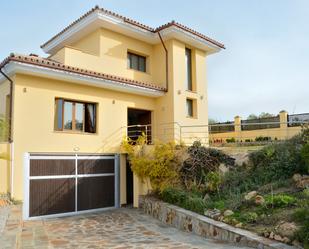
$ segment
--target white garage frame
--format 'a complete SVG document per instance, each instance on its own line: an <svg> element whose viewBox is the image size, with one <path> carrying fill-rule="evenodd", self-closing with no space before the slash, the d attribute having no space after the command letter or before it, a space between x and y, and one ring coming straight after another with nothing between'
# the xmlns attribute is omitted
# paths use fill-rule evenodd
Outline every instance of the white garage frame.
<svg viewBox="0 0 309 249"><path fill-rule="evenodd" d="M52 218L68 216L76 215L80 214L96 212L118 208L120 207L120 154L66 154L37 153L24 153L24 190L23 213L23 220L33 220L45 218ZM29 209L30 205L30 180L41 179L66 179L69 178L75 178L75 211L63 213L39 216L30 217ZM114 202L115 206L111 207L99 208L80 211L77 210L78 194L78 188L77 179L85 177L96 177L111 176L114 175L115 193ZM45 176L30 176L30 160L56 160L66 160L68 159L75 160L75 175L67 175ZM114 173L90 174L78 174L78 160L95 160L98 159L114 159Z"/></svg>

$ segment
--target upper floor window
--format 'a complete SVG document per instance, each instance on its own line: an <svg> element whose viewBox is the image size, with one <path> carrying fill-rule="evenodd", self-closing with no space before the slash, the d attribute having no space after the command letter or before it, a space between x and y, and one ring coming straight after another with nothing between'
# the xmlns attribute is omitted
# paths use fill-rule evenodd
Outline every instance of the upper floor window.
<svg viewBox="0 0 309 249"><path fill-rule="evenodd" d="M187 48L185 50L185 55L186 71L186 90L190 90L191 91L193 90L192 85L192 54L191 49Z"/></svg>
<svg viewBox="0 0 309 249"><path fill-rule="evenodd" d="M96 104L92 103L87 103L75 101L67 100L59 98L60 99L56 99L55 125L55 130L64 131L72 131L90 133L96 133Z"/></svg>
<svg viewBox="0 0 309 249"><path fill-rule="evenodd" d="M144 56L139 55L129 52L128 51L127 58L128 64L128 68L136 70L143 72L146 72L146 57Z"/></svg>

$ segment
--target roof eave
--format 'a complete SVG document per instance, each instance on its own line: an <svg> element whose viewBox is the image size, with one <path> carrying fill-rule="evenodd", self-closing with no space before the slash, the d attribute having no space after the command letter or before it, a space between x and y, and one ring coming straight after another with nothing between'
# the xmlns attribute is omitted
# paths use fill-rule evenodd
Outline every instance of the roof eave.
<svg viewBox="0 0 309 249"><path fill-rule="evenodd" d="M225 48L224 45L197 32L195 32L189 28L178 23L172 22L155 29L145 26L126 18L108 13L100 9L95 9L83 17L59 33L44 44L41 47L46 54L53 54L66 45L71 43L101 27L107 28L117 32L121 32L127 35L151 44L157 44L161 42L157 34L159 31L161 34L169 32L169 30L173 30L176 35L181 33L184 41L188 38L195 43L199 43L198 47L210 53L217 52Z"/></svg>
<svg viewBox="0 0 309 249"><path fill-rule="evenodd" d="M83 75L73 72L64 71L59 69L47 68L43 66L34 65L21 62L12 61L8 61L3 67L8 75L10 76L20 73L18 74L34 75L32 76L42 77L59 80L77 84L81 85L85 85L102 88L110 90L128 93L146 96L151 97L159 97L164 95L165 91L158 90L136 85L132 85L112 80L106 79L97 78L93 76ZM4 80L0 74L0 83Z"/></svg>

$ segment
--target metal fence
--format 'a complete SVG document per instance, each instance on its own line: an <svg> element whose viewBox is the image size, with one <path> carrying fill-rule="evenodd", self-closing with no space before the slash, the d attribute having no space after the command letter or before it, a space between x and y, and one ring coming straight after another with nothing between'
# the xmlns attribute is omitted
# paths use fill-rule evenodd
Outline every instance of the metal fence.
<svg viewBox="0 0 309 249"><path fill-rule="evenodd" d="M232 132L235 131L234 122L225 122L223 123L218 123L209 125L209 132L214 133L228 132Z"/></svg>
<svg viewBox="0 0 309 249"><path fill-rule="evenodd" d="M176 122L153 125L142 125L124 126L119 128L115 128L115 131L107 135L102 141L102 149L106 150L118 148L121 142L124 137L130 137L133 142L144 133L146 136L147 144L152 144L156 141L165 142L174 142L178 144L182 143L189 146L195 141L200 141L203 145L218 146L232 146L261 145L283 141L292 137L300 133L303 127L309 127L309 121L280 122L244 123L239 124L229 123L219 124L222 128L218 129L218 124L205 125L182 125ZM246 129L246 126L253 126L257 128L254 130ZM298 123L296 125L290 125Z"/></svg>
<svg viewBox="0 0 309 249"><path fill-rule="evenodd" d="M242 120L241 123L241 129L244 130L253 130L264 129L279 128L280 126L280 119L279 114L278 116L265 118L252 119L248 120Z"/></svg>
<svg viewBox="0 0 309 249"><path fill-rule="evenodd" d="M302 114L298 114L288 115L288 126L290 127L301 126L303 122L304 123L309 122L309 113L306 113Z"/></svg>

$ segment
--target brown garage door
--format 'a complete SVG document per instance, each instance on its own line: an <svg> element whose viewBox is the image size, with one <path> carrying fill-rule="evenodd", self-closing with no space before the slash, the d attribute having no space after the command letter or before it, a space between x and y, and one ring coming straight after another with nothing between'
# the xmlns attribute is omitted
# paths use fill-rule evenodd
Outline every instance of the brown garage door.
<svg viewBox="0 0 309 249"><path fill-rule="evenodd" d="M118 156L116 155L29 155L28 160L28 165L24 168L28 169L26 187L27 189L25 199L25 218L37 217L51 215L55 216L73 214L91 210L95 210L119 206Z"/></svg>

